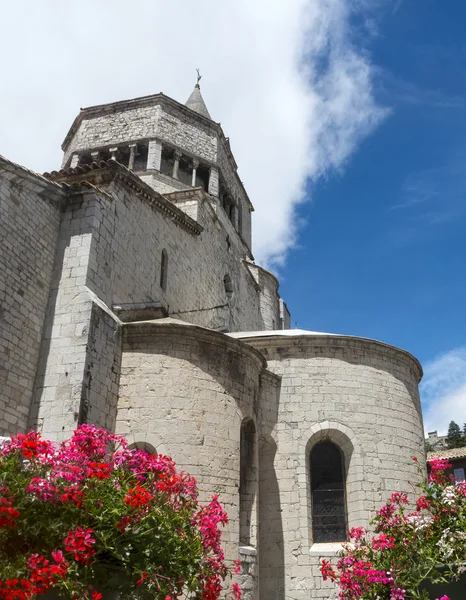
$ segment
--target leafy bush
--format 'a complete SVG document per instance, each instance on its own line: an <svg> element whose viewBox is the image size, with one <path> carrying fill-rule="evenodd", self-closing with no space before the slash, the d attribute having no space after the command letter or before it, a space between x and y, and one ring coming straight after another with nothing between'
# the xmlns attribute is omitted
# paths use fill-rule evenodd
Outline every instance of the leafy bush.
<svg viewBox="0 0 466 600"><path fill-rule="evenodd" d="M3 445L0 451L0 598L7 600L27 600L54 588L65 597L99 600L104 590L118 589L120 598L151 598L167 600L186 594L205 600L217 600L228 572L221 544L220 526L227 524L227 515L214 495L207 506L199 506L196 481L188 474L177 470L172 458L139 450L130 450L124 438L89 425L81 425L71 438L57 447L34 432L19 434ZM239 597L239 587L233 583L233 592Z"/></svg>
<svg viewBox="0 0 466 600"><path fill-rule="evenodd" d="M444 472L452 466L445 459L433 459L430 463L431 471L427 481L417 486L421 492L414 505L410 505L407 493L394 493L386 504L377 513L373 521L375 535L370 536L363 527L353 528L349 533L350 543L346 543L335 568L329 561L322 561L321 571L324 578L337 582L340 588L340 600L415 600L428 599L429 595L424 586L428 582L434 584L451 582L456 579L465 571L466 549L466 483L456 485ZM446 595L440 600L450 600Z"/></svg>

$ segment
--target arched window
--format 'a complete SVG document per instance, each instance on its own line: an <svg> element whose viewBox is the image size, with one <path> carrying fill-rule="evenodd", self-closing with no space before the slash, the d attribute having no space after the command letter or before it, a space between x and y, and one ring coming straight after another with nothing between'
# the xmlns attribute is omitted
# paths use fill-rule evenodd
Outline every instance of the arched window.
<svg viewBox="0 0 466 600"><path fill-rule="evenodd" d="M346 541L347 537L347 525L345 487L345 477L343 456L338 446L329 441L324 441L317 444L312 448L310 459L312 507L312 520L313 542L317 543Z"/></svg>
<svg viewBox="0 0 466 600"><path fill-rule="evenodd" d="M161 255L160 278L160 285L162 289L166 289L167 282L168 268L168 256L167 251L163 248Z"/></svg>
<svg viewBox="0 0 466 600"><path fill-rule="evenodd" d="M155 447L150 444L146 442L135 442L127 447L129 448L127 449L134 450L142 450L148 453L149 454L155 454L157 453Z"/></svg>

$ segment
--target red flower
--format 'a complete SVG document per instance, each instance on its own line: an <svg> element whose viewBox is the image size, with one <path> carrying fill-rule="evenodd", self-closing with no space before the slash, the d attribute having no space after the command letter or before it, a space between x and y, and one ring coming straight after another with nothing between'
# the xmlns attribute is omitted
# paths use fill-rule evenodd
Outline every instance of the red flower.
<svg viewBox="0 0 466 600"><path fill-rule="evenodd" d="M90 564L92 556L96 554L96 550L91 547L95 544L95 540L91 536L93 530L89 528L85 530L79 526L76 530L68 532L67 536L64 541L65 545L65 550L73 554L76 561L85 564Z"/></svg>
<svg viewBox="0 0 466 600"><path fill-rule="evenodd" d="M418 498L416 502L416 510L419 511L423 509L428 509L430 505L430 501L427 497L423 496L419 498Z"/></svg>
<svg viewBox="0 0 466 600"><path fill-rule="evenodd" d="M126 531L127 526L132 522L132 518L128 516L123 516L120 521L116 526L121 532L121 533L125 533Z"/></svg>
<svg viewBox="0 0 466 600"><path fill-rule="evenodd" d="M81 508L82 506L82 499L84 495L82 491L74 487L66 487L60 497L62 502L70 502L74 503L76 507Z"/></svg>
<svg viewBox="0 0 466 600"><path fill-rule="evenodd" d="M324 581L330 578L331 581L334 582L336 578L336 574L334 569L330 563L330 562L324 559L321 564L320 570L322 574Z"/></svg>
<svg viewBox="0 0 466 600"><path fill-rule="evenodd" d="M93 462L89 462L86 471L87 477L92 478L96 478L102 480L108 478L110 474L111 468L107 463Z"/></svg>
<svg viewBox="0 0 466 600"><path fill-rule="evenodd" d="M240 600L241 596L241 591L240 587L238 583L233 583L232 586L233 593L236 600Z"/></svg>
<svg viewBox="0 0 466 600"><path fill-rule="evenodd" d="M102 597L102 593L98 592L94 590L92 592L92 599L95 600L100 600Z"/></svg>
<svg viewBox="0 0 466 600"><path fill-rule="evenodd" d="M20 512L12 507L12 502L6 498L0 496L0 528L5 527L10 527L14 528L16 524L16 519L20 516Z"/></svg>
<svg viewBox="0 0 466 600"><path fill-rule="evenodd" d="M124 502L128 505L136 509L143 508L149 505L151 501L152 496L149 491L138 483L135 488L129 488L127 494L124 498Z"/></svg>

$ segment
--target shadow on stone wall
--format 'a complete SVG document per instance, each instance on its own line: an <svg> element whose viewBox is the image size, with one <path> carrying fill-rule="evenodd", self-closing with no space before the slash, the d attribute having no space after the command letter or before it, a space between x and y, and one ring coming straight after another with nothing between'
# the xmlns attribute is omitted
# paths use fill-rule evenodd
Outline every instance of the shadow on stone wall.
<svg viewBox="0 0 466 600"><path fill-rule="evenodd" d="M285 600L284 564L285 566L282 514L279 489L274 463L277 447L275 441L269 436L263 436L259 442L259 593L260 600Z"/></svg>

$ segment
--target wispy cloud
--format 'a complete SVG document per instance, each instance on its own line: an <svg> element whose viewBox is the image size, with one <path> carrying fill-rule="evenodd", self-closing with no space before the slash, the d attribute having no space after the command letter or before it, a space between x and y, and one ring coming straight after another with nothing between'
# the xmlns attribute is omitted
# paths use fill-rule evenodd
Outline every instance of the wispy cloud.
<svg viewBox="0 0 466 600"><path fill-rule="evenodd" d="M409 81L395 76L391 73L386 71L383 74L383 86L390 100L395 106L422 107L429 109L433 108L442 109L463 109L466 105L464 97L457 95L448 94L440 89L434 89L421 86L412 81Z"/></svg>
<svg viewBox="0 0 466 600"><path fill-rule="evenodd" d="M464 152L458 152L450 162L441 166L416 172L409 175L403 183L399 196L390 208L393 213L394 222L389 230L389 235L395 243L404 245L427 235L441 235L444 226L455 224L466 219L466 173L463 166Z"/></svg>
<svg viewBox="0 0 466 600"><path fill-rule="evenodd" d="M155 93L161 91L183 102L191 91L197 66L203 71L202 90L211 115L220 121L231 141L241 174L256 209L255 224L255 256L269 265L279 264L297 241L298 231L295 213L297 205L304 200L306 179L317 179L333 169L341 169L363 138L371 133L388 112L376 103L373 92L374 69L369 56L353 40L352 30L355 11L370 24L370 4L365 0L239 0L227 3L210 0L200 0L196 3L155 0L134 0L130 5L124 0L82 0L74 4L43 0L39 3L18 0L3 7L0 51L7 57L15 47L15 61L5 61L2 73L2 109L0 119L4 155L38 171L51 170L60 163L60 144L79 107Z"/></svg>
<svg viewBox="0 0 466 600"><path fill-rule="evenodd" d="M454 420L462 427L466 420L466 347L459 347L439 356L424 366L424 377L420 387L424 410L424 423L426 431L438 430L440 434L446 434L450 421Z"/></svg>
<svg viewBox="0 0 466 600"><path fill-rule="evenodd" d="M391 14L394 15L399 11L404 0L396 0L393 7L392 12Z"/></svg>

